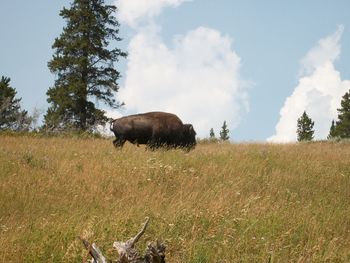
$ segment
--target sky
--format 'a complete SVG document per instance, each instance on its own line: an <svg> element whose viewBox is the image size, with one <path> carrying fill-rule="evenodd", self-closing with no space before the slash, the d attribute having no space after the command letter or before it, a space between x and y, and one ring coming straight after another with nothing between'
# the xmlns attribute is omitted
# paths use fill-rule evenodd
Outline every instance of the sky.
<svg viewBox="0 0 350 263"><path fill-rule="evenodd" d="M123 74L119 82L120 89L115 98L126 103L119 111L106 108L102 103L98 105L114 117L156 110L167 111L177 114L185 123L192 123L200 138L208 137L212 127L218 137L223 121L228 123L231 141L243 142L259 141L280 142L292 142L296 140L296 121L305 110L315 123L315 139L323 139L327 137L332 120L337 118L337 109L340 105L341 98L350 88L350 1L346 0L297 0L291 1L265 0L105 0L109 4L115 4L118 8L117 18L121 25L120 32L123 41L117 43L118 47L128 52L129 56L114 65ZM51 47L54 41L62 32L66 22L58 15L63 6L69 7L70 0L55 1L39 0L34 1L6 0L0 4L0 74L11 78L11 85L15 88L24 108L31 112L36 108L45 112L48 106L46 92L54 83L55 76L48 71L47 64L54 52Z"/></svg>

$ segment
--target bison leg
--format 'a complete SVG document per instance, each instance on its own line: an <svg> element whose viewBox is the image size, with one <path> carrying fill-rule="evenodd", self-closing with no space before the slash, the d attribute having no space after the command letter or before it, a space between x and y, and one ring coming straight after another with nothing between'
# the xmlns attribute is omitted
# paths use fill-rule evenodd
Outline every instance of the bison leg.
<svg viewBox="0 0 350 263"><path fill-rule="evenodd" d="M186 152L186 153L190 152L190 150L194 147L188 146L182 147L184 149L182 150Z"/></svg>
<svg viewBox="0 0 350 263"><path fill-rule="evenodd" d="M122 148L126 140L121 138L117 138L113 141L113 145L117 148Z"/></svg>
<svg viewBox="0 0 350 263"><path fill-rule="evenodd" d="M147 148L151 150L152 151L153 151L159 148L159 143L153 140L149 141L147 144Z"/></svg>
<svg viewBox="0 0 350 263"><path fill-rule="evenodd" d="M153 144L148 143L146 149L148 149L152 151L154 151L156 148L157 147Z"/></svg>

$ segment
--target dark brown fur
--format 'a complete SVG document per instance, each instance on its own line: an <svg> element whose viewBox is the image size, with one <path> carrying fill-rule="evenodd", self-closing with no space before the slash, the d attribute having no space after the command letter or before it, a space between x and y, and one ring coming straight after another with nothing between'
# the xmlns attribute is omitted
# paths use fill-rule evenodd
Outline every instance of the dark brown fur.
<svg viewBox="0 0 350 263"><path fill-rule="evenodd" d="M191 124L183 124L181 120L174 114L163 112L149 112L147 113L132 115L113 120L111 124L111 132L112 130L117 138L112 143L117 147L122 147L126 140L137 145L142 144L146 144L152 149L163 146L166 147L184 147L188 149L194 147L196 143L195 136L196 134Z"/></svg>

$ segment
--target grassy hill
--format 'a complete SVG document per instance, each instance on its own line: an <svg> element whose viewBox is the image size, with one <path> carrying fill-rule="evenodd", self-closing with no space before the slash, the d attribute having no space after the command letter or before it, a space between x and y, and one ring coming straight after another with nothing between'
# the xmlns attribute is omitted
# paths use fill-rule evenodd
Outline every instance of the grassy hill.
<svg viewBox="0 0 350 263"><path fill-rule="evenodd" d="M126 144L122 151L115 150L110 139L48 138L1 135L0 140L0 262L82 262L86 252L77 236L82 236L98 244L108 258L117 258L111 244L116 240L124 241L133 236L140 228L146 216L151 218L150 225L138 245L142 252L148 241L162 239L167 245L167 262L177 263L232 262L350 262L350 143L315 143L280 145L258 144L201 144L189 153L177 150L151 152L142 147Z"/></svg>

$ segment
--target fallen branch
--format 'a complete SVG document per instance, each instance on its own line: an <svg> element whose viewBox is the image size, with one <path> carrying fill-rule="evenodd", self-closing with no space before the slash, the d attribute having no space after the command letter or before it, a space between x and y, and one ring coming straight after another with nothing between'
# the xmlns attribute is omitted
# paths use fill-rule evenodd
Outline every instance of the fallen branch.
<svg viewBox="0 0 350 263"><path fill-rule="evenodd" d="M95 263L107 263L106 259L105 258L100 250L96 245L95 243L91 244L86 240L80 237L79 237L83 243L85 247L88 251L90 256L93 258L92 262Z"/></svg>
<svg viewBox="0 0 350 263"><path fill-rule="evenodd" d="M117 241L113 243L113 247L117 250L120 258L115 261L110 262L123 263L165 263L165 250L166 248L164 244L157 241L156 243L149 243L146 249L144 256L141 256L135 247L136 244L145 232L149 222L149 218L147 218L141 230L132 238L125 242ZM90 261L93 263L106 263L108 262L105 258L100 250L95 243L90 244L86 239L80 238L82 241L89 254L93 259Z"/></svg>

